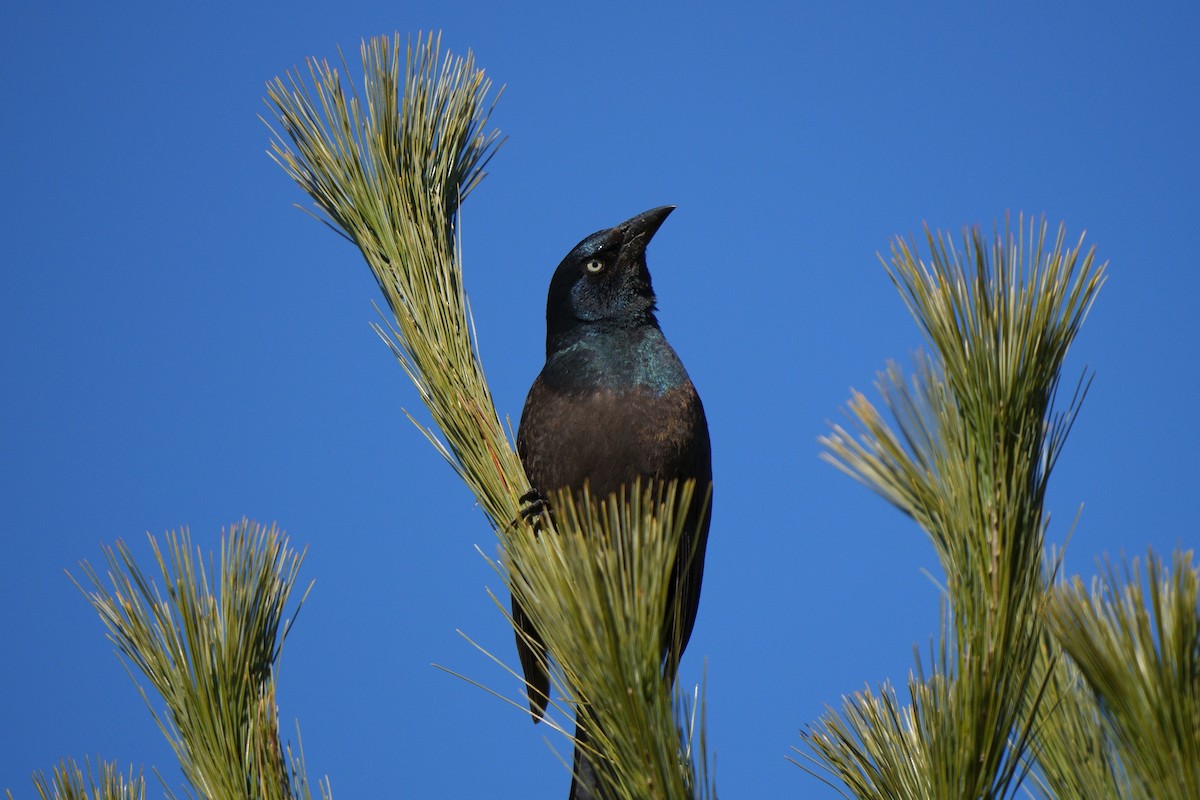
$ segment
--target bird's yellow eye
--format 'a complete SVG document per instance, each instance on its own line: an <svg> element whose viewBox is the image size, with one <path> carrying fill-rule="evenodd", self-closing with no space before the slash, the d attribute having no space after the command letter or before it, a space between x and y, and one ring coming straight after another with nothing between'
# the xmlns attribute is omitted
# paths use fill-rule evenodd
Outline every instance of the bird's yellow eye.
<svg viewBox="0 0 1200 800"><path fill-rule="evenodd" d="M587 272L591 274L599 274L604 268L604 263L599 259L593 258L586 261L584 265Z"/></svg>

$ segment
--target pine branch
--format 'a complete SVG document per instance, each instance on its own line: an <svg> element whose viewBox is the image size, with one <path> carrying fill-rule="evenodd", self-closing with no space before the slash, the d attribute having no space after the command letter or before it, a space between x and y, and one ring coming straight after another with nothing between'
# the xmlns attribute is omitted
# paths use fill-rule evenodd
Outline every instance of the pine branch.
<svg viewBox="0 0 1200 800"><path fill-rule="evenodd" d="M1143 572L1137 559L1118 568L1108 561L1088 592L1079 577L1053 591L1048 611L1049 626L1097 698L1096 709L1116 757L1125 788L1122 796L1133 798L1190 798L1200 793L1200 570L1192 563L1192 552L1176 552L1170 569L1152 552L1148 553Z"/></svg>
<svg viewBox="0 0 1200 800"><path fill-rule="evenodd" d="M81 564L87 588L76 582L102 618L130 673L140 671L165 702L165 712L158 710L143 687L138 688L179 759L187 782L200 797L219 800L238 796L266 800L309 800L310 795L301 760L286 752L279 740L274 671L291 620L284 616L303 556L291 550L282 532L243 521L223 536L219 573L210 576L197 549L193 550L188 531L166 534L165 549L150 537L163 589L137 565L124 542L106 550L108 586L87 562Z"/></svg>
<svg viewBox="0 0 1200 800"><path fill-rule="evenodd" d="M474 65L473 57L439 56L440 44L432 35L409 46L405 71L399 65L400 40L380 37L362 43L363 95L345 87L338 70L325 61L308 60L309 83L295 72L268 84L268 96L286 140L276 132L270 155L310 195L331 224L358 247L384 295L393 317L386 327L376 326L431 412L437 429L422 426L413 420L475 494L495 527L505 525L519 515L518 499L529 487L496 412L472 336L473 327L463 290L455 225L459 205L484 176L483 168L499 144L499 131L485 132L490 109L485 102L492 83Z"/></svg>
<svg viewBox="0 0 1200 800"><path fill-rule="evenodd" d="M50 779L40 772L34 774L34 786L41 800L145 800L145 779L140 773L135 775L131 769L127 776L121 772L115 763L98 761L97 766L99 773L98 779L93 773L90 759L86 760L87 776L74 760L65 758L54 767ZM12 792L6 792L8 800L12 800Z"/></svg>
<svg viewBox="0 0 1200 800"><path fill-rule="evenodd" d="M1031 776L1031 792L1048 800L1123 800L1130 797L1128 780L1103 720L1096 696L1086 684L1072 660L1065 656L1053 637L1044 635L1035 665L1034 681L1046 687L1044 699L1037 708L1027 710L1036 720L1034 749L1029 755L1035 769Z"/></svg>
<svg viewBox="0 0 1200 800"><path fill-rule="evenodd" d="M855 393L848 408L857 432L837 426L823 440L827 459L889 500L926 530L946 571L948 612L931 673L927 678L919 661L909 683L910 706L904 708L888 685L877 695L868 690L848 698L841 716L831 710L802 736L816 754L811 759L862 798L998 798L1012 795L1029 765L1024 759L1049 679L1035 668L1042 637L1039 615L1043 602L1042 558L1046 523L1042 507L1047 482L1083 393L1062 412L1052 409L1064 357L1104 278L1090 251L1081 257L1081 244L1066 249L1062 231L1048 244L1045 223L1030 226L1027 250L1023 221L988 245L978 229L965 232L961 255L949 237L925 231L931 262L916 257L916 244L896 239L888 272L932 348L932 355L919 357L915 374L909 378L893 363L877 384L894 425L863 394Z"/></svg>

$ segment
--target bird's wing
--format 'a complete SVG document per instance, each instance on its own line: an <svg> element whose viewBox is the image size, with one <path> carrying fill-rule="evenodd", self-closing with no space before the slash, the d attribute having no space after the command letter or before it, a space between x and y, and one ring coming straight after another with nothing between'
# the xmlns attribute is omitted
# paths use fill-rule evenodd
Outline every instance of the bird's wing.
<svg viewBox="0 0 1200 800"><path fill-rule="evenodd" d="M513 596L511 605L516 634L517 650L526 683L530 710L536 723L542 718L548 703L549 689L549 670L547 660L546 648L539 634L517 600Z"/></svg>
<svg viewBox="0 0 1200 800"><path fill-rule="evenodd" d="M526 684L530 708L535 723L542 718L548 704L550 684L546 645L522 606L514 595L511 604L517 650ZM543 489L530 473L528 432L535 427L529 422L537 413L540 382L540 376L532 387L523 410L517 437L517 449L535 492Z"/></svg>

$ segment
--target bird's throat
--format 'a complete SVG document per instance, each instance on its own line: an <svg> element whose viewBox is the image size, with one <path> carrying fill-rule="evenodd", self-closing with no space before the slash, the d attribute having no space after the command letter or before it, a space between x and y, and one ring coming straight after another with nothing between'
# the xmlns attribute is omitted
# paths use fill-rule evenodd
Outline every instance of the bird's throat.
<svg viewBox="0 0 1200 800"><path fill-rule="evenodd" d="M602 389L618 394L644 392L660 395L686 382L689 378L680 360L655 324L631 329L616 329L599 326L580 326L570 340L561 342L559 347L548 356L542 378L554 388L564 392L581 392Z"/></svg>

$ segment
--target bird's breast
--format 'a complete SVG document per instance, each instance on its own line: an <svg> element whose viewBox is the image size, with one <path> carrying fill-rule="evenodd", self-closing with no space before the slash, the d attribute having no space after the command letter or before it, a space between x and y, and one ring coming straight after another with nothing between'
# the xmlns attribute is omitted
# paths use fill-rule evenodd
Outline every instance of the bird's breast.
<svg viewBox="0 0 1200 800"><path fill-rule="evenodd" d="M544 375L536 381L527 398L518 433L518 448L532 487L545 494L566 487L581 489L586 480L594 496L604 497L639 478L658 480L694 478L705 484L711 480L710 444L703 408L689 379L664 390L652 385L638 385L622 390L602 386L580 391L544 380Z"/></svg>

